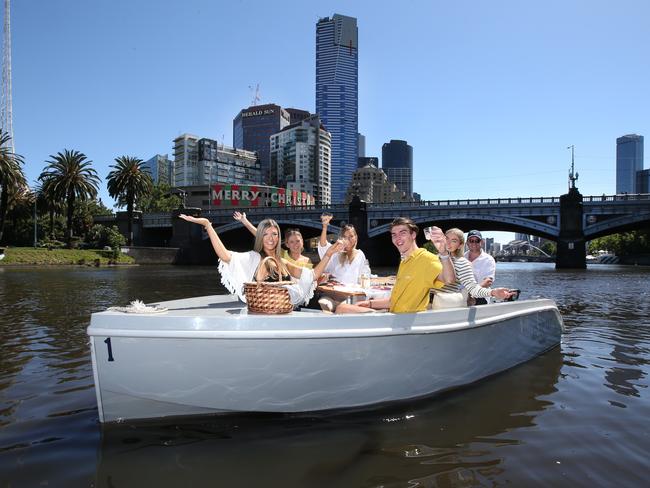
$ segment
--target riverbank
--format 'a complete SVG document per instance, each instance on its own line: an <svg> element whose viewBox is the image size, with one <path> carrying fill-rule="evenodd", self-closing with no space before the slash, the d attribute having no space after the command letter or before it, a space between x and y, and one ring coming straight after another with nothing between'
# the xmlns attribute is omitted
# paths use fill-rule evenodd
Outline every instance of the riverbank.
<svg viewBox="0 0 650 488"><path fill-rule="evenodd" d="M0 266L15 265L74 265L105 266L111 264L118 264L123 265L136 264L135 259L122 253L118 253L117 257L114 257L113 251L96 250L62 249L30 248L13 247L4 249L4 257L0 262Z"/></svg>

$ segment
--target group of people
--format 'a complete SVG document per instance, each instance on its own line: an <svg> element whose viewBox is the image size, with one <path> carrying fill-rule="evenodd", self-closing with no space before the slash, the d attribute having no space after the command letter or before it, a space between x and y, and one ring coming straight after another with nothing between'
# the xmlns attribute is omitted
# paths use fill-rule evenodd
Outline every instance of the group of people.
<svg viewBox="0 0 650 488"><path fill-rule="evenodd" d="M355 304L337 303L325 297L318 301L324 310L340 313L363 313L385 310L396 313L407 313L427 310L430 304L430 289L435 290L432 308L444 308L466 306L468 298L479 305L491 297L506 299L513 295L507 288L492 288L495 272L495 260L481 249L482 236L478 230L468 232L468 251L464 253L464 233L458 229L450 229L445 233L438 227L430 227L429 239L438 251L437 255L419 247L416 240L420 228L411 219L399 217L390 224L391 240L402 257L390 298L360 301ZM243 212L235 212L233 218L243 224L255 237L254 250L247 252L234 252L226 248L208 219L181 214L180 218L204 227L219 261L219 269L223 285L245 302L244 283L252 281L280 281L288 290L293 306L305 306L312 300L317 283L323 279L333 279L344 285L358 284L362 273L369 273L368 263L362 250L357 248L358 237L354 226L347 224L342 227L338 239L333 243L328 242L327 233L332 217L329 213L321 216L322 229L318 246L319 262L315 264L304 254L304 242L299 229L288 229L284 236L286 250L282 248L280 227L273 219L264 219L256 226L251 223Z"/></svg>

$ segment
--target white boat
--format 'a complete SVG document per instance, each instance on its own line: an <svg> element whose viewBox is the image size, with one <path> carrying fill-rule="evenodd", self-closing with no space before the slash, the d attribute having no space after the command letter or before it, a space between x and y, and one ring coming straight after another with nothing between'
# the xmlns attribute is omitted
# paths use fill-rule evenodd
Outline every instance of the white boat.
<svg viewBox="0 0 650 488"><path fill-rule="evenodd" d="M423 397L477 381L526 361L558 345L563 328L561 317L553 300L526 300L473 307L404 314L389 313L333 315L313 310L294 311L287 315L254 315L233 295L219 295L163 302L155 305L168 310L157 314L135 314L116 311L93 313L88 329L100 422L108 422L176 416L216 414L239 412L304 412L364 407Z"/></svg>

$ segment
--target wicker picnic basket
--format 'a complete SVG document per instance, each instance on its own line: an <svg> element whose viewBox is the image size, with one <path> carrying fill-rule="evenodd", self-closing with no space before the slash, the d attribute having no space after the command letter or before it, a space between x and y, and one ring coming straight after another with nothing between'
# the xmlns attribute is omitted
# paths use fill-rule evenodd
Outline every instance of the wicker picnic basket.
<svg viewBox="0 0 650 488"><path fill-rule="evenodd" d="M293 283L290 281L281 281L279 282L248 282L244 284L244 291L249 311L254 313L267 314L287 314L293 310L293 306L290 300L289 292L285 286Z"/></svg>

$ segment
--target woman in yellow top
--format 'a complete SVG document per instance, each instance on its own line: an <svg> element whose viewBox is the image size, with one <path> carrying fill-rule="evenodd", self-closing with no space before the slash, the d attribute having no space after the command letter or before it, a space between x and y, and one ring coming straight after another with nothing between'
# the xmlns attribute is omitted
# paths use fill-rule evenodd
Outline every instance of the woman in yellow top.
<svg viewBox="0 0 650 488"><path fill-rule="evenodd" d="M288 250L282 250L282 257L291 263L304 268L313 269L313 264L309 258L309 257L302 255L304 248L304 241L301 233L297 228L286 229L284 236L285 240L284 242ZM247 218L245 212L234 211L233 218L241 223L255 236L257 229Z"/></svg>

